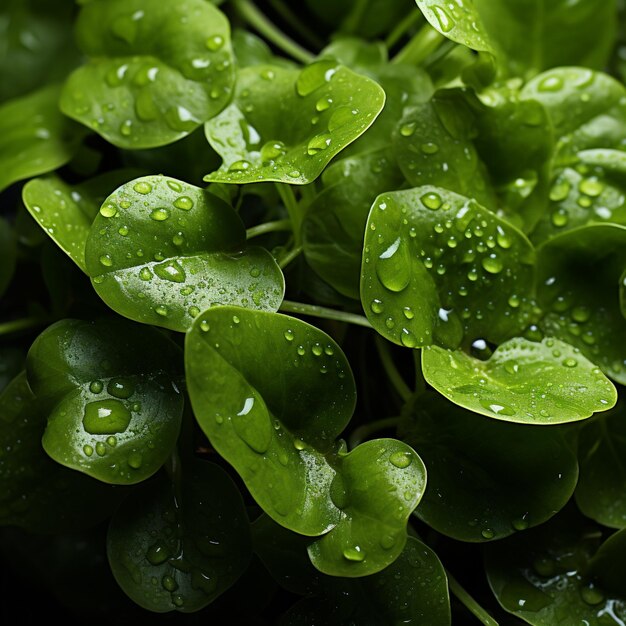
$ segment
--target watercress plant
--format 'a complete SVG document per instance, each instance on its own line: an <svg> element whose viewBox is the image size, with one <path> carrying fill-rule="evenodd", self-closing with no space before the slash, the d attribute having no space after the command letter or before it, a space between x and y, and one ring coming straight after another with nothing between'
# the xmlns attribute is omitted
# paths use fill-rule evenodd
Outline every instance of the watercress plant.
<svg viewBox="0 0 626 626"><path fill-rule="evenodd" d="M28 605L31 618L44 619L54 612L84 622L134 621L358 626L484 624L623 626L626 622L626 473L623 392L626 376L626 118L624 2L610 0L363 0L290 3L280 0L61 0L7 0L0 11L0 372L0 550L7 564L3 583L12 599L28 584L44 599ZM2 615L24 618L24 606L14 602Z"/></svg>

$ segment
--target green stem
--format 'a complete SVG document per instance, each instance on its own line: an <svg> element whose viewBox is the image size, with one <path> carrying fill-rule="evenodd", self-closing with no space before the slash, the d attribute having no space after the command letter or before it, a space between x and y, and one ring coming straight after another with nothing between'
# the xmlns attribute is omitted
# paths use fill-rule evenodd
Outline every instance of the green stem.
<svg viewBox="0 0 626 626"><path fill-rule="evenodd" d="M287 266L300 255L303 251L303 247L300 245L293 248L281 258L278 264L281 269L283 269Z"/></svg>
<svg viewBox="0 0 626 626"><path fill-rule="evenodd" d="M417 9L415 9L399 22L387 37L385 43L388 49L391 49L403 36L409 29L418 23L422 18L422 13Z"/></svg>
<svg viewBox="0 0 626 626"><path fill-rule="evenodd" d="M362 425L355 429L351 434L349 438L349 449L353 449L365 440L371 435L379 431L396 427L400 421L400 417L391 417L382 419Z"/></svg>
<svg viewBox="0 0 626 626"><path fill-rule="evenodd" d="M12 321L3 323L0 324L0 336L34 328L45 324L49 321L47 318L39 317L28 317Z"/></svg>
<svg viewBox="0 0 626 626"><path fill-rule="evenodd" d="M178 448L174 448L169 458L166 462L164 467L172 483L173 487L175 502L177 508L181 507L182 499L182 481L183 481L181 460L179 455Z"/></svg>
<svg viewBox="0 0 626 626"><path fill-rule="evenodd" d="M341 30L345 33L350 34L355 34L362 20L369 3L369 0L356 0L356 3L350 13L343 22Z"/></svg>
<svg viewBox="0 0 626 626"><path fill-rule="evenodd" d="M390 352L388 342L378 334L375 339L377 350L386 374L395 390L406 404L413 394L401 375L394 362Z"/></svg>
<svg viewBox="0 0 626 626"><path fill-rule="evenodd" d="M273 232L284 231L290 231L292 227L291 219L286 219L284 220L279 220L267 222L247 229L246 234L246 238L249 239Z"/></svg>
<svg viewBox="0 0 626 626"><path fill-rule="evenodd" d="M422 27L410 41L397 54L392 60L392 63L400 63L416 65L420 64L434 52L446 39L429 24L425 23Z"/></svg>
<svg viewBox="0 0 626 626"><path fill-rule="evenodd" d="M485 626L499 626L497 621L488 614L486 610L475 601L448 570L446 570L450 590L463 605Z"/></svg>
<svg viewBox="0 0 626 626"><path fill-rule="evenodd" d="M414 350L415 381L415 393L419 395L423 394L426 390L426 382L423 374L422 363L422 350Z"/></svg>
<svg viewBox="0 0 626 626"><path fill-rule="evenodd" d="M295 195L291 186L283 183L277 183L276 186L281 199L289 215L291 222L296 247L301 245L301 228L303 217L302 212L296 199Z"/></svg>
<svg viewBox="0 0 626 626"><path fill-rule="evenodd" d="M423 66L425 69L429 69L436 65L440 61L444 59L457 45L454 41L446 41L440 46L424 61Z"/></svg>
<svg viewBox="0 0 626 626"><path fill-rule="evenodd" d="M313 61L315 56L290 38L281 31L249 0L234 0L235 7L240 15L246 22L280 49L301 63L307 64Z"/></svg>
<svg viewBox="0 0 626 626"><path fill-rule="evenodd" d="M311 45L316 48L322 48L324 44L323 40L306 24L301 21L298 16L288 5L284 0L270 0L270 4L275 11L280 14L284 21L296 31L304 39Z"/></svg>
<svg viewBox="0 0 626 626"><path fill-rule="evenodd" d="M332 320L359 325L364 327L371 328L369 321L364 316L313 305L300 303L284 300L279 309L284 312L293 313Z"/></svg>

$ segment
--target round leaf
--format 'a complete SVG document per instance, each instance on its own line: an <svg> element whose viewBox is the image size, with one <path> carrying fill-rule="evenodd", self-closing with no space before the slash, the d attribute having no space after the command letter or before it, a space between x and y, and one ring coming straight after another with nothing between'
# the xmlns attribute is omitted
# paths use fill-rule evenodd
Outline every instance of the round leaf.
<svg viewBox="0 0 626 626"><path fill-rule="evenodd" d="M335 449L335 440L351 418L355 403L355 385L349 365L339 346L323 332L299 320L283 315L244 310L234 307L217 307L200 314L186 337L185 354L188 389L196 418L213 446L240 474L257 503L279 524L303 534L314 536L326 532L338 523L341 514L331 497L330 487L336 472L324 457Z"/></svg>
<svg viewBox="0 0 626 626"><path fill-rule="evenodd" d="M504 421L540 425L550 425L580 420L613 407L617 400L617 390L594 364L589 361L575 348L557 339L548 338L539 343L516 337L499 346L488 360L484 361L472 357L461 351L448 351L435 346L423 350L422 363L425 379L439 392L457 405L483 415Z"/></svg>
<svg viewBox="0 0 626 626"><path fill-rule="evenodd" d="M321 60L298 71L275 66L258 66L245 68L239 72L235 102L205 125L208 140L224 161L219 170L205 177L206 181L242 184L263 181L272 181L306 185L316 179L333 157L367 130L382 110L385 102L385 92L374 81L354 73L333 60Z"/></svg>
<svg viewBox="0 0 626 626"><path fill-rule="evenodd" d="M467 346L478 338L496 343L520 333L526 326L528 304L523 297L532 286L534 253L529 241L517 230L474 201L437 187L425 186L414 189L383 194L377 198L371 210L366 231L361 280L361 297L366 315L376 330L391 341L410 348L438 344L454 348L464 341Z"/></svg>
<svg viewBox="0 0 626 626"><path fill-rule="evenodd" d="M482 541L498 539L543 523L566 504L574 491L578 474L578 466L575 454L560 428L540 429L527 425L511 424L486 418L450 405L440 398L421 396L413 425L406 439L424 460L428 473L428 483L425 494L415 513L422 520L439 532L461 541Z"/></svg>
<svg viewBox="0 0 626 626"><path fill-rule="evenodd" d="M42 441L45 450L56 461L107 483L130 484L142 481L157 471L168 457L176 442L181 422L183 398L176 385L179 354L178 348L155 330L136 326L118 319L107 321L85 322L74 320L64 320L51 326L35 340L29 352L27 362L29 380L37 396L47 400L49 408L48 422Z"/></svg>
<svg viewBox="0 0 626 626"><path fill-rule="evenodd" d="M107 549L110 565L117 582L132 600L144 608L156 612L180 611L193 612L202 609L233 585L247 567L251 554L248 520L239 491L225 472L216 465L195 461L183 475L182 492L176 496L169 480L163 477L143 486L123 503L112 519L107 538Z"/></svg>
<svg viewBox="0 0 626 626"><path fill-rule="evenodd" d="M201 311L215 304L235 304L256 309L277 310L282 300L285 285L282 273L267 250L255 247L245 248L245 227L236 212L222 200L207 191L183 182L161 176L149 176L132 181L121 187L104 202L89 234L85 253L88 273L98 294L115 311L137 321L184 332Z"/></svg>
<svg viewBox="0 0 626 626"><path fill-rule="evenodd" d="M203 0L94 0L83 6L76 27L79 46L90 59L87 63L73 72L64 86L61 101L62 112L93 129L116 146L134 149L165 145L183 137L222 110L231 97L234 84L233 58L228 20L214 5Z"/></svg>
<svg viewBox="0 0 626 626"><path fill-rule="evenodd" d="M382 570L394 561L405 545L407 520L421 499L426 485L426 470L420 457L407 445L394 439L377 439L362 444L346 455L339 455L336 466L337 474L331 486L331 495L335 504L342 510L342 516L333 530L309 545L308 550L313 565L322 572L333 576L358 577Z"/></svg>

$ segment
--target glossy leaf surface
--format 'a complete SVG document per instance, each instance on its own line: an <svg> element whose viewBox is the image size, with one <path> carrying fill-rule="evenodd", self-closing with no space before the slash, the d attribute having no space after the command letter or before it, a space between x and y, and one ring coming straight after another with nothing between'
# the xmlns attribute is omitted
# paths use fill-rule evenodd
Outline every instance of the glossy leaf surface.
<svg viewBox="0 0 626 626"><path fill-rule="evenodd" d="M180 355L178 349L157 331L135 326L120 319L107 321L85 322L67 319L52 325L38 337L29 351L27 364L29 381L37 396L46 402L48 421L42 442L47 453L61 464L108 483L129 484L140 482L155 473L168 457L176 442L181 422L183 398L177 386Z"/></svg>
<svg viewBox="0 0 626 626"><path fill-rule="evenodd" d="M208 2L201 0L94 0L84 5L78 18L76 30L79 47L89 58L88 62L71 74L63 89L61 106L64 113L93 129L116 146L134 149L165 145L185 136L223 109L231 97L234 83L234 75L229 23L221 11Z"/></svg>
<svg viewBox="0 0 626 626"><path fill-rule="evenodd" d="M272 181L306 185L316 179L333 157L370 127L383 108L386 94L373 80L359 75L331 60L321 60L298 71L270 65L245 68L239 72L235 100L225 111L205 125L207 138L224 162L218 171L207 175L204 179L210 182L245 183Z"/></svg>
<svg viewBox="0 0 626 626"><path fill-rule="evenodd" d="M459 351L450 351L434 346L423 351L422 360L425 378L436 390L456 404L486 416L505 421L540 425L557 424L585 419L594 413L611 409L617 401L617 390L594 364L589 361L575 348L559 340L550 338L537 343L516 337L499 346L488 360L482 361Z"/></svg>
<svg viewBox="0 0 626 626"><path fill-rule="evenodd" d="M474 201L438 187L426 186L413 189L382 194L376 199L369 215L364 247L361 282L361 298L366 315L376 330L389 340L409 348L413 348L435 344L456 347L464 341L468 344L479 338L497 343L522 331L526 325L527 305L522 295L532 285L534 252L528 240L517 230Z"/></svg>
<svg viewBox="0 0 626 626"><path fill-rule="evenodd" d="M164 476L143 486L123 503L112 520L107 537L107 552L113 573L120 586L135 602L144 608L158 613L171 611L192 612L202 609L233 585L248 565L251 554L248 520L240 494L227 474L216 465L195 460L184 472L184 482L181 493L176 495L169 480Z"/></svg>
<svg viewBox="0 0 626 626"><path fill-rule="evenodd" d="M134 320L184 332L201 311L215 304L235 304L255 309L276 310L282 301L284 282L282 274L271 255L266 250L256 247L245 248L245 226L233 209L216 196L200 188L162 176L150 176L128 182L107 198L93 224L86 246L87 270L100 297L114 310Z"/></svg>

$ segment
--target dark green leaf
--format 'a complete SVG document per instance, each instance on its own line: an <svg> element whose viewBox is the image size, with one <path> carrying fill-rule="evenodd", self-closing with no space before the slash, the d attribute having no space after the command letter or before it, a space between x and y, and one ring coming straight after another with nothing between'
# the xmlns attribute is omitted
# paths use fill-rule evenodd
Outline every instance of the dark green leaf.
<svg viewBox="0 0 626 626"><path fill-rule="evenodd" d="M476 359L460 351L452 351L433 346L422 351L422 363L426 380L440 393L456 404L480 414L504 421L539 425L556 424L580 420L613 407L617 400L617 390L594 364L581 355L579 350L557 339L548 338L539 343L516 337L500 345L487 361Z"/></svg>
<svg viewBox="0 0 626 626"><path fill-rule="evenodd" d="M438 187L426 186L409 190L387 193L379 196L372 207L366 231L361 280L361 297L366 315L376 330L392 342L411 348L436 344L453 347L479 339L497 343L521 332L527 324L528 302L524 298L532 284L534 251L523 234L474 201Z"/></svg>
<svg viewBox="0 0 626 626"><path fill-rule="evenodd" d="M176 384L180 357L177 347L155 330L136 326L121 320L86 322L66 319L53 325L38 337L29 351L27 364L29 381L37 396L47 401L48 422L42 441L47 454L63 465L78 470L105 482L116 484L130 484L142 481L157 471L175 446L181 422L183 398Z"/></svg>
<svg viewBox="0 0 626 626"><path fill-rule="evenodd" d="M203 0L92 0L82 8L76 27L79 46L89 58L88 62L71 75L65 85L61 100L62 111L93 129L114 145L134 149L165 145L185 136L223 109L231 97L234 84L233 56L230 41L230 28L227 18L210 3Z"/></svg>
<svg viewBox="0 0 626 626"><path fill-rule="evenodd" d="M220 170L204 177L209 182L244 183L274 181L295 184L307 184L316 179L335 155L365 132L372 124L383 108L386 94L374 81L359 75L331 60L321 60L298 71L270 65L245 68L239 72L235 101L223 113L206 124L207 139L224 160Z"/></svg>
<svg viewBox="0 0 626 626"><path fill-rule="evenodd" d="M245 227L236 212L222 200L207 191L183 182L161 176L151 176L128 182L107 198L93 224L86 246L87 270L99 295L114 310L134 320L184 332L201 311L214 304L233 304L267 310L277 310L282 300L284 289L284 278L272 256L264 249L245 246Z"/></svg>
<svg viewBox="0 0 626 626"><path fill-rule="evenodd" d="M112 571L121 588L138 604L148 610L161 613L170 611L193 612L202 609L233 585L247 567L251 554L248 520L241 496L229 476L216 465L196 460L186 471L183 465L182 493L176 494L169 480L163 476L134 492L121 506L112 520L107 537L107 551Z"/></svg>

